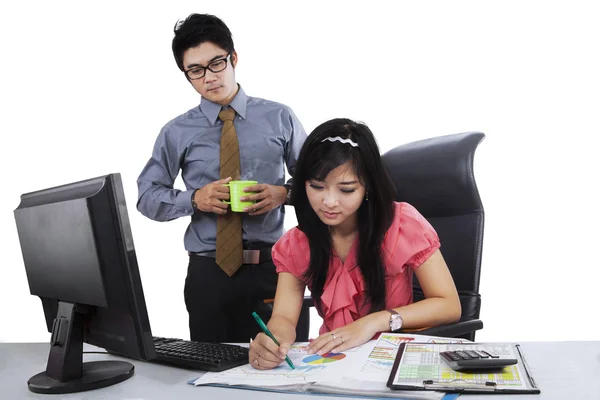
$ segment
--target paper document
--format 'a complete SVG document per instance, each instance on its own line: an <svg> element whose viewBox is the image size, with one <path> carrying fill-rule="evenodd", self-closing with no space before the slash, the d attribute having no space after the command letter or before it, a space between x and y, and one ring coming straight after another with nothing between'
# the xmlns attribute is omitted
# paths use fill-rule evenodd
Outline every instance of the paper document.
<svg viewBox="0 0 600 400"><path fill-rule="evenodd" d="M528 389L526 382L527 377L523 364L520 363L503 368L500 372L476 373L466 373L453 370L443 361L439 353L444 351L463 350L465 346L449 344L436 344L432 343L422 344L415 343L406 347L393 380L393 385L423 387L424 381L429 381L433 383L448 386L467 387L471 385L484 385L488 382L495 382L495 389ZM477 344L476 349L494 353L502 357L519 359L515 345L509 344Z"/></svg>
<svg viewBox="0 0 600 400"><path fill-rule="evenodd" d="M394 334L387 333L380 335L379 340L373 340L361 346L339 353L330 353L320 356L315 354L311 355L306 352L307 343L295 343L290 349L288 355L296 367L293 371L285 362L273 369L265 371L255 369L248 364L225 371L213 373L209 372L194 381L194 385L216 384L243 387L261 388L267 390L355 395L386 397L420 399L442 399L443 392L404 392L387 388L386 383L390 375L397 350L401 343L417 341L427 343L449 342L449 339L420 335ZM461 343L469 341L462 339L454 340Z"/></svg>

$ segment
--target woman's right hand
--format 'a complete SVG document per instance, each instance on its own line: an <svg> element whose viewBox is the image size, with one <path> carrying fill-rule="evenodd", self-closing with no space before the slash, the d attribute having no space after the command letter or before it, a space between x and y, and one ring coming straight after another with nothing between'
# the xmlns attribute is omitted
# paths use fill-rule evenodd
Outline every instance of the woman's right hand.
<svg viewBox="0 0 600 400"><path fill-rule="evenodd" d="M250 344L249 355L249 362L254 368L263 370L272 369L284 362L290 347L296 338L296 326L302 307L305 288L305 284L299 279L288 272L279 272L278 279L273 310L267 326L270 331L280 345L279 346L268 336L264 333L260 332Z"/></svg>
<svg viewBox="0 0 600 400"><path fill-rule="evenodd" d="M273 331L273 334L280 344L279 346L268 336L261 332L256 337L250 344L249 357L249 363L256 369L264 370L273 369L285 361L285 358L294 339L295 335L295 330L292 335L279 335Z"/></svg>

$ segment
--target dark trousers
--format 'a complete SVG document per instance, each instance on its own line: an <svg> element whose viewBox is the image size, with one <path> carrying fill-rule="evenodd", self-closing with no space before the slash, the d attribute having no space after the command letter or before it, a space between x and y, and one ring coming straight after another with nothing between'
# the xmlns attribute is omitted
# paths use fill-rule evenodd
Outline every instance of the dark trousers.
<svg viewBox="0 0 600 400"><path fill-rule="evenodd" d="M263 300L274 298L277 282L277 276L274 265L271 260L258 264L245 264L231 277L221 270L213 258L194 255L190 255L187 277L185 282L184 295L187 310L189 315L190 339L194 341L209 342L247 342L261 331L259 326L252 316L252 312L256 311L267 324L270 314L264 306Z"/></svg>

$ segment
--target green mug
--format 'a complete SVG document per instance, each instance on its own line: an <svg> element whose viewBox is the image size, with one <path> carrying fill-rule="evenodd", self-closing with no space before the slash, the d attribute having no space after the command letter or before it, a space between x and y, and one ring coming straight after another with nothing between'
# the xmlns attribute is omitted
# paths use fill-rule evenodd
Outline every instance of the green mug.
<svg viewBox="0 0 600 400"><path fill-rule="evenodd" d="M255 201L240 201L240 197L253 194L255 192L244 192L244 188L255 185L259 182L255 181L249 181L235 180L223 185L230 187L230 201L223 200L224 203L231 205L231 210L234 212L244 212L244 208L255 204Z"/></svg>

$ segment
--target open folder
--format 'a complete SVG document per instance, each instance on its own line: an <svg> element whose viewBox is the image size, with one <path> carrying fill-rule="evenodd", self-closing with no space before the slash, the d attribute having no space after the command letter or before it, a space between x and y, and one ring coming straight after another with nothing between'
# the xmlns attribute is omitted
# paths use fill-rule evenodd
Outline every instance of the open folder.
<svg viewBox="0 0 600 400"><path fill-rule="evenodd" d="M540 390L537 386L529 369L519 345L511 343L466 343L456 344L420 343L413 342L400 344L387 384L390 389L405 390L427 390L464 393L488 393L539 394ZM518 363L499 370L492 370L473 373L458 372L450 368L440 356L441 351L472 350L488 351L502 357L517 359Z"/></svg>

